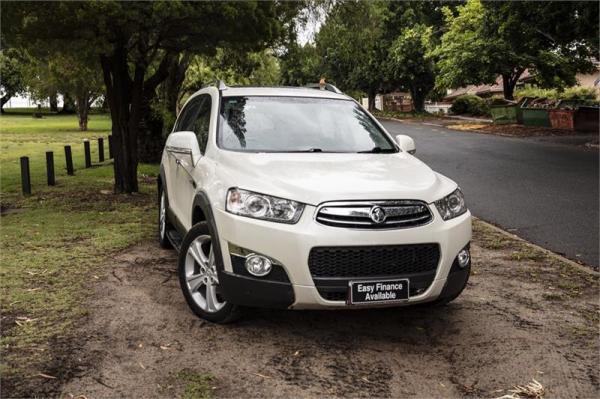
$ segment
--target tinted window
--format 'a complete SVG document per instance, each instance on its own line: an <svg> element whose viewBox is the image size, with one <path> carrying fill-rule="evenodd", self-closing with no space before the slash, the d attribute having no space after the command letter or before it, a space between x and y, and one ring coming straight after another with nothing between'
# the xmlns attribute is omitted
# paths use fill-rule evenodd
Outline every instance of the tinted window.
<svg viewBox="0 0 600 399"><path fill-rule="evenodd" d="M191 131L196 134L201 152L204 154L208 140L211 108L211 99L210 95L202 95L192 99L182 112L176 126L176 131Z"/></svg>
<svg viewBox="0 0 600 399"><path fill-rule="evenodd" d="M340 152L353 152L370 151L376 148L381 151L391 151L396 152L396 148L374 121L353 101L345 100L291 97L227 97L223 98L220 111L220 129L218 138L220 146L225 149L247 151L284 152L307 151Z"/></svg>

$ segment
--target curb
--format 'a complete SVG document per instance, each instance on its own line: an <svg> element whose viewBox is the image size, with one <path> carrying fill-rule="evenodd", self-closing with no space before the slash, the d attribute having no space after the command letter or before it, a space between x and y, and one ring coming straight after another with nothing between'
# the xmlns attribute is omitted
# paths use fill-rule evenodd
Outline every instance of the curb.
<svg viewBox="0 0 600 399"><path fill-rule="evenodd" d="M594 276L600 276L600 271L596 271L591 268L591 266L585 266L578 263L565 257L540 246L532 243L518 236L492 224L481 219L473 217L477 222L487 227L512 239L516 240L540 251L551 257L571 266L581 271Z"/></svg>

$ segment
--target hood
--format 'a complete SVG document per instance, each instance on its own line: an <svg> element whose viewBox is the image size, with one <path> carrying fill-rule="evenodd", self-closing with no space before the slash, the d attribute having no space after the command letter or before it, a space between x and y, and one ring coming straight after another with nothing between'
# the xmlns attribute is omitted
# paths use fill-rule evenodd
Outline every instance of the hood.
<svg viewBox="0 0 600 399"><path fill-rule="evenodd" d="M404 152L388 154L316 153L249 153L226 151L220 151L219 164L217 171L223 181L240 188L293 200L312 205L317 205L323 202L341 200L368 200L409 199L422 200L430 203L450 193L456 188L456 184L449 179L433 171L425 164L413 156Z"/></svg>

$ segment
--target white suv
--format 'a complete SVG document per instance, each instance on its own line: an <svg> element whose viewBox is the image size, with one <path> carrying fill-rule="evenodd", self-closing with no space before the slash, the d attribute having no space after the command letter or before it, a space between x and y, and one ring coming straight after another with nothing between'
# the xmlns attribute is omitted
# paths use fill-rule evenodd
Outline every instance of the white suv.
<svg viewBox="0 0 600 399"><path fill-rule="evenodd" d="M305 308L342 308L448 302L458 296L466 285L470 271L471 217L457 184L432 170L414 156L414 142L410 137L399 135L394 140L377 120L352 99L332 86L317 88L228 87L222 84L197 91L185 104L166 143L161 162L159 182L159 239L163 247L173 246L179 250L178 269L182 290L191 309L200 317L215 322L226 322L235 318L241 307Z"/></svg>

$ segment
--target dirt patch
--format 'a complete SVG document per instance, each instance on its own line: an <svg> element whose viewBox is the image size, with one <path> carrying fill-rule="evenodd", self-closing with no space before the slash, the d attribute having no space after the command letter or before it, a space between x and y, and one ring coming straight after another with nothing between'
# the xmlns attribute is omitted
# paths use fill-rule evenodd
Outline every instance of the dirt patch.
<svg viewBox="0 0 600 399"><path fill-rule="evenodd" d="M157 397L186 395L198 387L174 382L174 376L185 375L188 381L200 381L200 387L219 397L327 396L426 397L499 397L514 387L537 379L551 397L596 397L600 394L598 328L598 278L556 263L555 259L524 250L522 244L479 226L472 245L474 261L473 274L466 290L460 298L448 306L438 309L418 307L369 310L327 311L292 311L250 310L239 323L223 326L202 322L189 311L180 292L175 272L176 253L162 250L152 241L118 254L108 262L106 277L94 283L95 299L90 305L90 317L80 334L86 344L73 350L65 363L76 372L56 371L64 396L109 397ZM54 380L40 380L39 384L56 384Z"/></svg>

